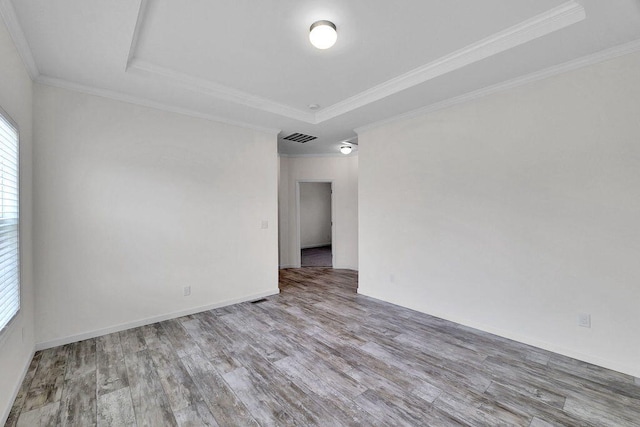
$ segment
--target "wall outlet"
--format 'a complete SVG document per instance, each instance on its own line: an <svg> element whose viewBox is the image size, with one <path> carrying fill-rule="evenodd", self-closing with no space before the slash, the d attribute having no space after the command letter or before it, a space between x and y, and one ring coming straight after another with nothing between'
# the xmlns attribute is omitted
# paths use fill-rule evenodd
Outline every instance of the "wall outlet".
<svg viewBox="0 0 640 427"><path fill-rule="evenodd" d="M183 292L184 296L189 296L191 293L191 288L190 286L186 286L183 288Z"/></svg>
<svg viewBox="0 0 640 427"><path fill-rule="evenodd" d="M389 276L389 279L390 283L395 283L395 276L392 272Z"/></svg>
<svg viewBox="0 0 640 427"><path fill-rule="evenodd" d="M22 342L24 342L25 338L25 331L24 327L22 328L21 329Z"/></svg>
<svg viewBox="0 0 640 427"><path fill-rule="evenodd" d="M269 225L269 224L268 220L262 220L261 223L261 229L268 229Z"/></svg>
<svg viewBox="0 0 640 427"><path fill-rule="evenodd" d="M578 316L578 326L587 328L591 328L591 318L590 314L582 313L581 312Z"/></svg>

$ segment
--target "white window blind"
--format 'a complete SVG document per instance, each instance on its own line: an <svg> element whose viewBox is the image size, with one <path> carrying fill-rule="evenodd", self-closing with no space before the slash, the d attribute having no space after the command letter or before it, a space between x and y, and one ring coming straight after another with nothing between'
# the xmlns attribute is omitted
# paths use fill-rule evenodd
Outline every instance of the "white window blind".
<svg viewBox="0 0 640 427"><path fill-rule="evenodd" d="M3 113L0 108L0 332L4 329L20 309L20 275L18 226L19 222L18 163L18 130Z"/></svg>

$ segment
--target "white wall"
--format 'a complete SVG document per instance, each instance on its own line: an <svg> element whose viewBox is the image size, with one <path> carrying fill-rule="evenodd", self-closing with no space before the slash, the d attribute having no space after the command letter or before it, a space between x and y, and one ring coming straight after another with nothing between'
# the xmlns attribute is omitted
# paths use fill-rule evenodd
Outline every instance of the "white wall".
<svg viewBox="0 0 640 427"><path fill-rule="evenodd" d="M108 331L265 294L277 293L277 165L276 136L224 124L184 116L42 85L35 85L35 214L37 307L36 324L38 347L45 347ZM183 297L183 286L191 286L191 296ZM269 221L269 229L261 229L262 220Z"/></svg>
<svg viewBox="0 0 640 427"><path fill-rule="evenodd" d="M332 235L331 218L331 183L306 182L300 184L300 240L302 248L312 248L331 244Z"/></svg>
<svg viewBox="0 0 640 427"><path fill-rule="evenodd" d="M306 180L317 181L333 181L334 232L332 245L334 268L358 269L358 157L354 155L346 157L328 157L280 158L279 210L280 232L280 267L300 267L300 259L298 235L298 214L296 210L296 188L297 182Z"/></svg>
<svg viewBox="0 0 640 427"><path fill-rule="evenodd" d="M18 125L20 136L20 234L21 256L21 310L6 330L0 334L0 425L4 425L26 368L31 360L34 348L34 324L32 234L32 84L2 19L0 19L0 106Z"/></svg>
<svg viewBox="0 0 640 427"><path fill-rule="evenodd" d="M640 55L634 54L417 118L387 125L360 134L360 289L362 293L640 377L640 225ZM578 313L591 313L592 329L577 327Z"/></svg>

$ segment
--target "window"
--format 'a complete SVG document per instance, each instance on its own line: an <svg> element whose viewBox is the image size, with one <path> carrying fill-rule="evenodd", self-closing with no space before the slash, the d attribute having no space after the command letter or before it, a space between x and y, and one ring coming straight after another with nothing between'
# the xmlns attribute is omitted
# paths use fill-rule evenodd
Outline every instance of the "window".
<svg viewBox="0 0 640 427"><path fill-rule="evenodd" d="M18 162L18 129L0 108L0 331L4 330L9 323L18 312L20 308L20 267L19 254L19 221Z"/></svg>

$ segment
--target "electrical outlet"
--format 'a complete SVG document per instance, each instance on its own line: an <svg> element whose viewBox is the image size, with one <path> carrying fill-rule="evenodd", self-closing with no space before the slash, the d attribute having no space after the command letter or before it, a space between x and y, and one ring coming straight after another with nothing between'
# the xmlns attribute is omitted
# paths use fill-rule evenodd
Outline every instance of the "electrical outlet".
<svg viewBox="0 0 640 427"><path fill-rule="evenodd" d="M22 342L24 342L25 338L25 331L24 326L22 329L21 327Z"/></svg>
<svg viewBox="0 0 640 427"><path fill-rule="evenodd" d="M262 220L261 223L261 229L268 229L269 225L268 220Z"/></svg>
<svg viewBox="0 0 640 427"><path fill-rule="evenodd" d="M183 292L184 296L189 296L191 293L191 288L190 286L186 286L183 288Z"/></svg>
<svg viewBox="0 0 640 427"><path fill-rule="evenodd" d="M395 276L392 272L389 276L389 279L390 283L395 283Z"/></svg>
<svg viewBox="0 0 640 427"><path fill-rule="evenodd" d="M590 314L582 313L581 312L578 316L578 326L587 328L591 328L591 318Z"/></svg>

